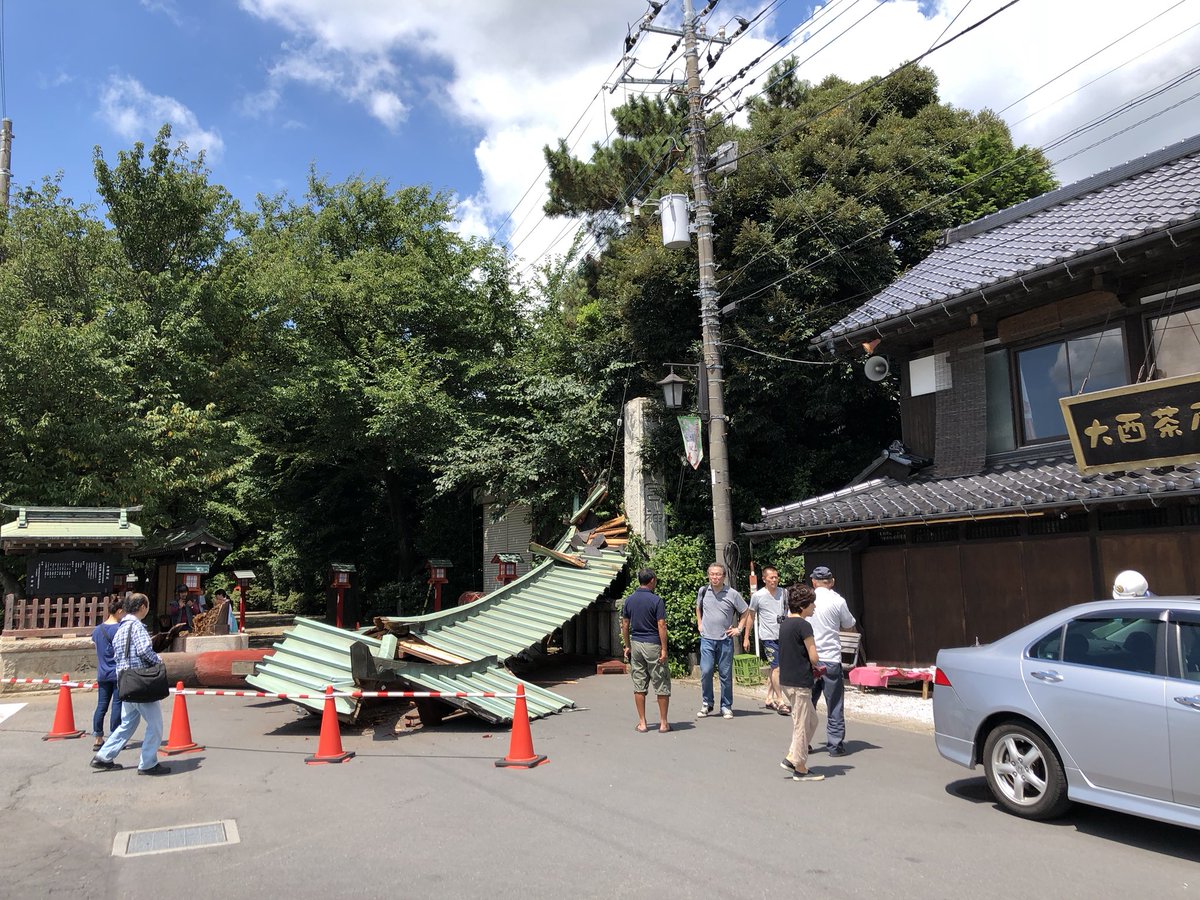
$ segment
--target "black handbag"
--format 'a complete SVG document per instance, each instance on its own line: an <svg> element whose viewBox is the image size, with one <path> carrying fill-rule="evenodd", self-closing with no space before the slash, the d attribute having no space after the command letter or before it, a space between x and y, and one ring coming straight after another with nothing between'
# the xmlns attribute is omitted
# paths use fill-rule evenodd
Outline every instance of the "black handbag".
<svg viewBox="0 0 1200 900"><path fill-rule="evenodd" d="M145 703L161 701L169 695L169 686L165 666L161 661L148 666L125 668L118 674L118 697L122 702ZM131 629L127 637L125 660L129 661L132 638Z"/></svg>

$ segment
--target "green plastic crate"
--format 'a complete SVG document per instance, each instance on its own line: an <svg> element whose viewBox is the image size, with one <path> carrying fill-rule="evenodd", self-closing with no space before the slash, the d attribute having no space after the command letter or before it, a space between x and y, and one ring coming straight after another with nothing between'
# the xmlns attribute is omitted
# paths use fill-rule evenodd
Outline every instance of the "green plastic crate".
<svg viewBox="0 0 1200 900"><path fill-rule="evenodd" d="M738 654L733 657L733 672L736 683L743 685L759 685L763 683L761 669L764 663L756 654Z"/></svg>

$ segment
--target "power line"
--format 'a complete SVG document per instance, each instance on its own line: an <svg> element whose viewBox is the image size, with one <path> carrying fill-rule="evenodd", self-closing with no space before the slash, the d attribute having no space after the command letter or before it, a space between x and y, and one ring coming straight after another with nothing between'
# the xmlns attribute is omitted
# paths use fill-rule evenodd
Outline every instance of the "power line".
<svg viewBox="0 0 1200 900"><path fill-rule="evenodd" d="M1104 78L1171 40L1175 40L1192 28L1200 27L1200 22L1133 56L1099 76L1025 116L1013 124L1019 124ZM1079 63L1074 64L1045 82L1033 91L1013 101L1000 110L998 114L1002 114L1023 100L1074 70L1080 65L1132 35L1161 16L1161 13L1127 32L1101 49L1091 54ZM899 176L905 174L927 161L933 159L936 153L943 152L954 142L948 141L932 149L920 159L915 160L895 175ZM764 253L760 253L725 277L730 282L744 271ZM847 198L847 202L852 199L863 200L875 194L883 185L879 185L874 189ZM837 215L840 210L836 210L821 218L818 223L823 223ZM814 189L819 186L831 174L828 166ZM793 237L803 237L806 231ZM865 133L865 124L859 136Z"/></svg>
<svg viewBox="0 0 1200 900"><path fill-rule="evenodd" d="M942 42L932 47L915 58L894 69L877 81L868 84L844 98L834 105L811 116L764 143L757 146L752 150L740 153L729 161L734 162L748 155L762 151L797 132L806 125L833 111L848 101L867 92L883 82L914 66L933 53L949 45L1022 1L1010 0L1003 6Z"/></svg>
<svg viewBox="0 0 1200 900"><path fill-rule="evenodd" d="M811 271L834 256L836 252L847 250L872 238L882 236L887 230L919 213L924 212L963 190L1012 166L1024 159L1024 155L1019 154L1011 160L979 176L890 222L865 234L799 269L791 271L772 282L734 301L740 303L758 296L788 280ZM1189 96L1132 124L1072 153L1053 161L1054 165L1060 164L1145 124L1173 109L1200 97L1200 91ZM1135 108L1153 97L1141 96L1085 125L1071 130L1045 146L1043 150L1059 146L1112 119L1114 114ZM1189 72L1189 78L1200 73L1200 66ZM1169 82L1172 87L1181 82L1181 76ZM839 300L825 308L849 302ZM1048 223L1035 231L1053 226L1053 221ZM1162 91L1156 88L1152 93L1157 97ZM942 267L932 266L932 271L937 272ZM1002 246L1008 241L1002 241L994 246ZM1027 237L1030 232L1023 232L1021 238Z"/></svg>
<svg viewBox="0 0 1200 900"><path fill-rule="evenodd" d="M552 241L545 251L537 256L531 263L527 263L520 271L524 271L530 268L548 252L549 252L550 248L558 244L562 239L565 235L567 231L569 231L572 226L569 222L558 234ZM751 20L747 22L745 26L742 27L740 31L739 36L745 32L748 31L752 24L756 23L772 6L776 6L780 4L784 0L772 0L772 3L770 4L762 10ZM780 44L783 41L787 40L787 37L809 24L816 21L820 18L820 14L811 17L803 23L792 30L789 35L779 41L776 42L776 45ZM661 73L670 63L672 59L672 54L674 50L678 46L680 42L676 41L671 50L668 51L667 60L658 68L658 73L662 74ZM525 239L518 243L518 245L511 248L511 252L516 253L517 248L531 235L527 234ZM832 20L824 25L818 31L826 27L838 18L836 15ZM644 184L644 182L633 190L635 195L638 192ZM850 0L850 7L846 7L848 9L854 5L858 0ZM629 185L627 184L624 188L623 192L628 195L628 191ZM835 0L834 6L840 3L845 2L845 0ZM611 207L607 212L611 215L614 210L615 209ZM849 27L847 30L837 37L845 36L843 35L850 30ZM528 218L529 215L532 214L532 210L526 214L525 218ZM827 14L829 7L827 7L823 9ZM761 59L764 54L760 54L759 59ZM542 172L547 171L544 166ZM639 176L635 176L635 179L640 176L640 172ZM601 215L599 212L595 215ZM531 228L530 234L532 234L532 230ZM830 44L834 43L831 40ZM610 133L611 136L611 130Z"/></svg>
<svg viewBox="0 0 1200 900"><path fill-rule="evenodd" d="M516 203L500 223L493 228L488 239L488 243L493 243L503 227L509 222L516 211L529 195L541 182L541 178L547 172L548 163L542 167ZM604 89L603 83L595 94L587 103L567 134L568 139L584 118ZM671 0L665 0L663 2L651 5L653 12L649 14L651 19L658 14ZM644 37L645 32L640 32L632 45L627 45L627 52L631 52ZM605 78L605 83L620 67L622 60L618 60ZM585 128L576 139L571 149L582 139ZM0 0L0 17L3 10L2 6L3 0ZM0 18L0 26L2 26L2 18Z"/></svg>

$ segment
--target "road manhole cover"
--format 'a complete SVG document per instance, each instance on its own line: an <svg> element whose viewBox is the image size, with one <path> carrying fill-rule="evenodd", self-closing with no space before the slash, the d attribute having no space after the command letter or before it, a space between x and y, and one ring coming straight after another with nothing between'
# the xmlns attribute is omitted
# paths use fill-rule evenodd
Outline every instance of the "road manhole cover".
<svg viewBox="0 0 1200 900"><path fill-rule="evenodd" d="M206 847L240 843L240 837L234 819L212 822L145 830L120 832L114 837L113 856L127 857L196 849Z"/></svg>

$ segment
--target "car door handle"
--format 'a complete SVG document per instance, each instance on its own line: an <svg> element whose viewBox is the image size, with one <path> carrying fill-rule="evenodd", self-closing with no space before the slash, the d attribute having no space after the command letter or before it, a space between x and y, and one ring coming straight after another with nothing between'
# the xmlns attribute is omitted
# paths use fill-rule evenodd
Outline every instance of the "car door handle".
<svg viewBox="0 0 1200 900"><path fill-rule="evenodd" d="M1061 674L1053 670L1046 670L1042 671L1033 671L1029 674L1033 677L1043 681L1054 683L1060 682L1064 679Z"/></svg>
<svg viewBox="0 0 1200 900"><path fill-rule="evenodd" d="M1174 697L1175 701L1180 704L1195 709L1200 710L1200 696L1192 696L1190 697Z"/></svg>

